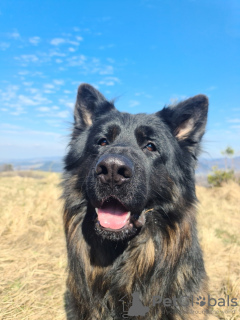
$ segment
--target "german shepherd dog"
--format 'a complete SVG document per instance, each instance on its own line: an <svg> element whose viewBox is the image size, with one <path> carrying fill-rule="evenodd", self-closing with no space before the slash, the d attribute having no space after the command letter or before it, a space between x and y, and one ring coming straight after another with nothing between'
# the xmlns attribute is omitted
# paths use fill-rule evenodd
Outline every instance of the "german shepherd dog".
<svg viewBox="0 0 240 320"><path fill-rule="evenodd" d="M68 152L65 158L65 170L63 180L64 220L68 257L68 270L67 289L65 295L65 306L68 320L147 319L151 320L208 319L207 303L201 300L207 293L207 279L201 250L198 240L196 225L195 169L200 148L200 142L205 130L208 108L208 98L203 95L198 95L172 106L168 106L153 114L133 114L119 112L112 101L107 101L99 91L87 84L79 86L74 113L74 124Z"/></svg>

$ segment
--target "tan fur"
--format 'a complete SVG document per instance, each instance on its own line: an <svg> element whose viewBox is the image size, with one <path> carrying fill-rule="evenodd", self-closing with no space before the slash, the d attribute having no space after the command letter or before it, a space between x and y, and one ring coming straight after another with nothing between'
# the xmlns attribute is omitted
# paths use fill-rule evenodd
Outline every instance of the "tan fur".
<svg viewBox="0 0 240 320"><path fill-rule="evenodd" d="M92 125L92 121L91 114L86 111L87 110L84 110L83 115L83 119L84 123L88 126L91 126Z"/></svg>
<svg viewBox="0 0 240 320"><path fill-rule="evenodd" d="M191 227L190 223L186 220L185 220L179 225L180 224L175 224L174 228L172 228L168 227L167 231L168 235L168 237L164 238L163 241L162 253L163 255L163 260L167 259L172 266L173 266L180 257L185 250L191 246Z"/></svg>
<svg viewBox="0 0 240 320"><path fill-rule="evenodd" d="M153 241L150 237L149 240L147 240L146 244L142 246L141 251L140 253L137 253L138 255L136 262L137 274L140 276L144 275L144 273L148 272L149 268L153 267L155 259L155 249Z"/></svg>
<svg viewBox="0 0 240 320"><path fill-rule="evenodd" d="M69 290L73 295L76 299L80 299L79 292L78 292L75 280L75 277L73 273L71 272L69 272L67 280L67 286Z"/></svg>
<svg viewBox="0 0 240 320"><path fill-rule="evenodd" d="M121 268L121 273L128 276L122 278L122 284L124 288L124 293L128 295L130 300L133 289L133 284L140 279L144 278L144 275L148 274L154 266L156 251L155 245L149 233L146 230L142 235L142 242L136 243L136 247L132 248L127 259L125 264ZM102 267L91 263L90 251L84 237L78 235L79 225L74 225L75 216L69 217L67 210L64 214L64 220L67 232L68 243L75 248L77 255L81 257L82 264L88 285L91 290L95 290L95 285L97 278L102 276L101 288L97 289L104 291L110 306L113 302L111 296L108 292L109 281L105 283L104 279L111 267ZM167 260L172 267L173 267L184 251L188 249L191 244L191 218L194 208L186 214L187 218L180 224L175 224L174 228L168 228L167 233L167 237L163 237L163 248L161 253L163 262ZM180 291L184 286L185 281L193 277L191 270L188 265L183 265L178 272L176 282L176 291ZM203 313L206 306L202 307L194 303L194 306L188 309L187 320L199 320L214 319ZM82 300L78 293L73 273L70 272L68 277L67 284L70 291L77 299ZM195 295L207 296L207 278L202 284L200 291ZM99 309L94 311L94 317L101 320L101 314L105 311L102 305ZM182 320L181 317L175 316L176 320ZM150 306L151 299L145 304ZM154 296L154 289L151 295Z"/></svg>
<svg viewBox="0 0 240 320"><path fill-rule="evenodd" d="M182 140L186 139L191 132L193 128L194 122L194 120L190 118L191 119L187 120L180 125L175 131L176 138L179 140Z"/></svg>

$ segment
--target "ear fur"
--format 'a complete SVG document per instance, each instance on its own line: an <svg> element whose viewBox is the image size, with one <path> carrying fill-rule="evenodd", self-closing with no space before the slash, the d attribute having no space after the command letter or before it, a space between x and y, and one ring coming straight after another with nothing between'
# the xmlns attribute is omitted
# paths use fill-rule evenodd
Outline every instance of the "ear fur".
<svg viewBox="0 0 240 320"><path fill-rule="evenodd" d="M200 148L200 142L205 131L206 124L207 120L208 106L208 98L204 95L198 95L193 97L179 103L175 106L169 106L165 108L161 111L157 113L170 128L172 133L176 138L179 142L182 147L187 147L190 152L197 156L199 152Z"/></svg>
<svg viewBox="0 0 240 320"><path fill-rule="evenodd" d="M110 110L114 109L114 105L105 99L105 97L96 89L90 85L85 83L80 85L78 89L77 98L75 106L74 115L75 124L83 128L91 126L94 120L99 114L103 114L110 111Z"/></svg>

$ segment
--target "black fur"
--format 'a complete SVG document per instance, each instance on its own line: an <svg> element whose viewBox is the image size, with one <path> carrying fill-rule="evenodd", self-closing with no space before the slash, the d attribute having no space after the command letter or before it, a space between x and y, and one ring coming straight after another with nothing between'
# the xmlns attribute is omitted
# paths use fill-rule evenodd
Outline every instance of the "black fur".
<svg viewBox="0 0 240 320"><path fill-rule="evenodd" d="M183 296L191 297L206 293L207 289L207 280L196 230L195 211L196 201L194 176L197 157L200 150L200 142L204 133L207 117L208 101L205 96L199 95L182 102L175 106L169 106L154 114L138 114L134 115L117 111L112 102L107 101L102 94L88 84L82 84L79 88L75 110L73 131L68 153L65 159L65 170L63 184L64 190L63 197L65 201L64 212L64 223L67 243L69 276L65 295L67 320L122 319L123 309L120 299L125 296L125 300L130 306L133 292L138 292L141 302L150 309L146 316L127 317L131 319L205 319L206 312L196 317L193 311L199 307L192 301L188 307L181 306L165 307L161 304L152 305L153 295L168 298ZM121 230L109 230L98 223L95 208L99 208L110 203L125 207L131 213L129 223Z"/></svg>

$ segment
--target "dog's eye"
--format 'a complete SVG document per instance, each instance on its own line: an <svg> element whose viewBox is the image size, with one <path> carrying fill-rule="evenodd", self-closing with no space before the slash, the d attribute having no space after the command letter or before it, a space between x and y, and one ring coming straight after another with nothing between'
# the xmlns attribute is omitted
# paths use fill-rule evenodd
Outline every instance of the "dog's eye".
<svg viewBox="0 0 240 320"><path fill-rule="evenodd" d="M108 145L108 143L106 139L105 138L101 138L103 139L100 139L98 143L99 145L104 146Z"/></svg>
<svg viewBox="0 0 240 320"><path fill-rule="evenodd" d="M148 143L146 146L147 149L152 152L152 151L156 151L156 148L154 144L152 143Z"/></svg>

